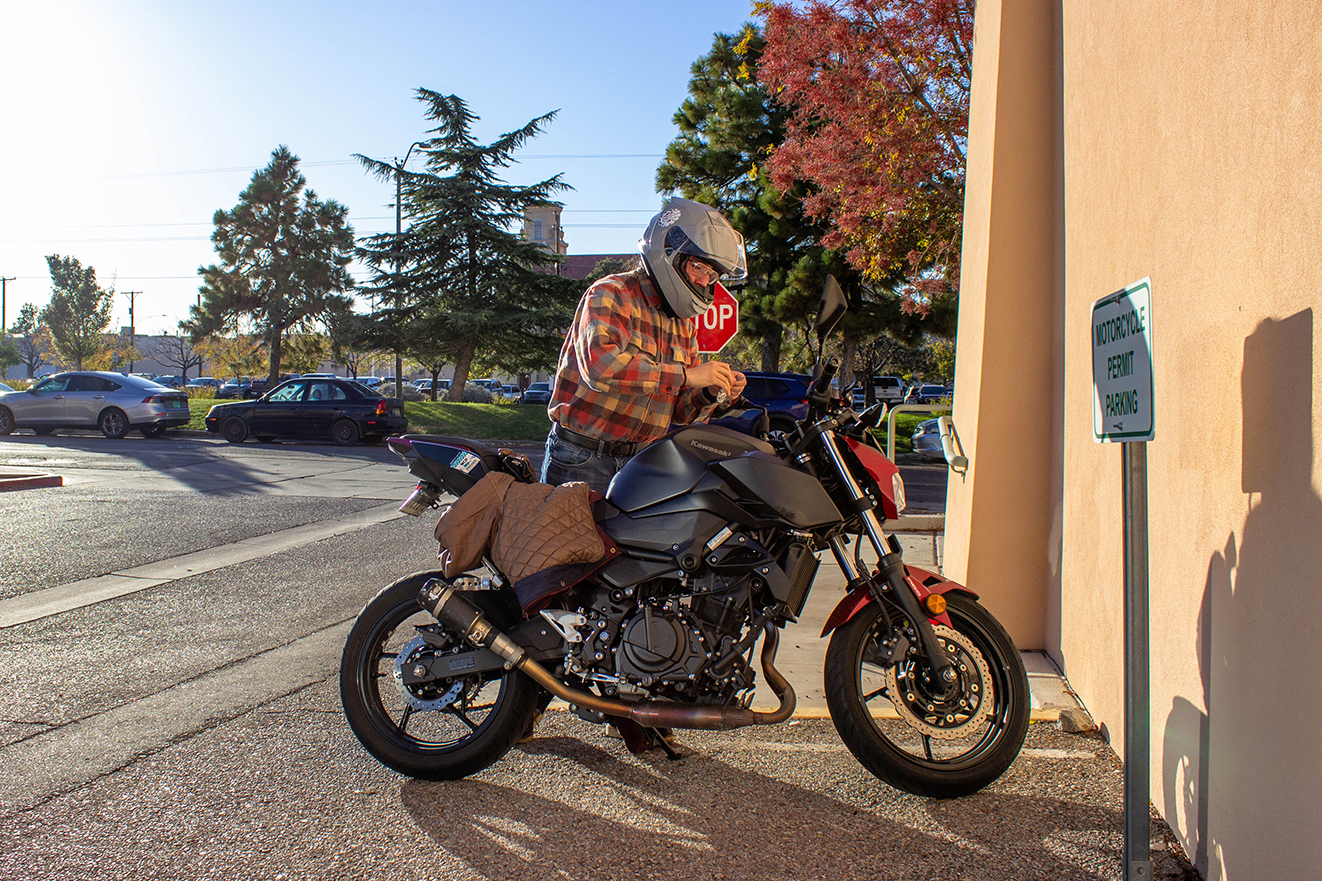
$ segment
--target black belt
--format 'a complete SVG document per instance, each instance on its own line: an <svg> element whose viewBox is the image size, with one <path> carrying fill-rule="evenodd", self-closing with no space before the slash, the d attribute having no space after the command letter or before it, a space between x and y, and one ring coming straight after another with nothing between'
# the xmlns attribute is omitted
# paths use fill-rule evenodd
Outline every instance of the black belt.
<svg viewBox="0 0 1322 881"><path fill-rule="evenodd" d="M555 422L552 427L553 433L562 440L581 448L594 451L600 455L614 457L624 457L631 456L644 445L639 442L611 441L597 439L569 429Z"/></svg>

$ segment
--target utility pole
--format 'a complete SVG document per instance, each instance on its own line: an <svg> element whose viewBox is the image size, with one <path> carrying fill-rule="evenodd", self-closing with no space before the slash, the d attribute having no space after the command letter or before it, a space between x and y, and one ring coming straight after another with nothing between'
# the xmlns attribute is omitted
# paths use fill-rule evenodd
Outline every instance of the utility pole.
<svg viewBox="0 0 1322 881"><path fill-rule="evenodd" d="M128 291L122 293L129 299L130 317L130 321L129 372L132 373L134 365L133 354L135 347L135 335L134 300L135 296L144 293L139 291Z"/></svg>
<svg viewBox="0 0 1322 881"><path fill-rule="evenodd" d="M5 306L6 283L10 280L16 280L16 277L0 277L0 335L7 334L7 326Z"/></svg>

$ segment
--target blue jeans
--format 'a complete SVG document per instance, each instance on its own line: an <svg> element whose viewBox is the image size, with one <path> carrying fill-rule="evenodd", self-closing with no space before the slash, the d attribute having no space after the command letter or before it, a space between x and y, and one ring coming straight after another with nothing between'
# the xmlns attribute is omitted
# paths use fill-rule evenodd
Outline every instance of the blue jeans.
<svg viewBox="0 0 1322 881"><path fill-rule="evenodd" d="M598 455L597 451L577 446L552 433L548 433L541 475L541 481L555 485L572 481L586 482L591 489L604 495L613 477L630 458Z"/></svg>

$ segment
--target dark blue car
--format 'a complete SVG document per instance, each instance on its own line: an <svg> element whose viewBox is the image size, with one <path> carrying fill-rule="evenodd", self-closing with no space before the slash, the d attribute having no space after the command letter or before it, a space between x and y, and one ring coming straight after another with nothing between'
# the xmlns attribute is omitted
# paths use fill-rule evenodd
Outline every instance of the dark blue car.
<svg viewBox="0 0 1322 881"><path fill-rule="evenodd" d="M808 410L808 392L812 382L812 376L795 373L754 373L744 373L747 381L743 397L753 404L766 409L772 433L783 433L792 429L795 422L806 417ZM752 410L712 420L712 424L720 425L751 434L760 415L760 411Z"/></svg>

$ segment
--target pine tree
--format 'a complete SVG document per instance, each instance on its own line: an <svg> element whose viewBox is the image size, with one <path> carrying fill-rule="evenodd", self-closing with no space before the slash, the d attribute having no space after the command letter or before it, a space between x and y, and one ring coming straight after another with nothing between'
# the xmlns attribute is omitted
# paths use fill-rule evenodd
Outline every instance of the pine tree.
<svg viewBox="0 0 1322 881"><path fill-rule="evenodd" d="M240 321L250 322L269 349L269 379L278 382L284 338L294 329L311 330L318 319L351 308L352 299L344 294L354 286L347 268L352 256L354 237L347 220L348 209L333 200L323 202L309 189L298 167L299 159L283 145L274 150L269 165L255 173L234 209L216 211L212 240L221 262L199 269L203 279L201 307L192 307L190 320L181 323L195 343L207 335L235 328Z"/></svg>
<svg viewBox="0 0 1322 881"><path fill-rule="evenodd" d="M99 352L103 346L102 335L110 323L114 291L97 286L95 268L82 266L76 258L48 255L47 260L52 280L52 294L49 303L41 312L40 320L49 329L55 349L66 364L81 370L84 364Z"/></svg>
<svg viewBox="0 0 1322 881"><path fill-rule="evenodd" d="M765 163L784 137L789 111L773 100L755 77L765 46L761 32L750 23L738 35L716 34L710 52L692 64L689 94L673 118L681 134L667 148L665 161L657 168L656 183L659 192L675 192L717 208L745 238L750 282L739 292L741 333L762 339L762 370L778 371L784 325L811 323L825 274L833 269L847 290L856 289L856 273L820 245L829 228L806 218L801 207L808 193L805 184L790 184L783 190L771 182Z"/></svg>
<svg viewBox="0 0 1322 881"><path fill-rule="evenodd" d="M558 176L526 187L503 182L497 172L511 163L513 153L555 117L552 111L488 144L480 144L471 133L477 118L461 98L419 88L417 96L433 126L421 146L427 170L415 173L362 155L356 156L374 176L401 185L401 208L409 223L400 234L380 234L364 240L358 254L373 271L371 283L361 288L376 297L383 344L407 349L409 339L418 340L419 356L430 363L446 348L453 349L455 370L447 400L460 401L471 367L480 350L484 360L511 372L553 365L581 285L545 271L555 258L518 233L526 208L553 205L552 194L569 188Z"/></svg>

